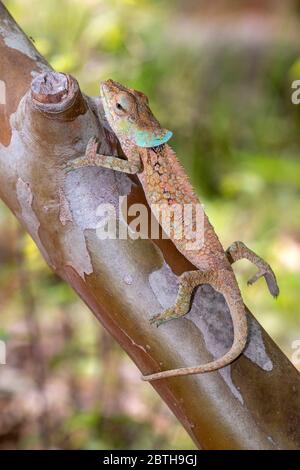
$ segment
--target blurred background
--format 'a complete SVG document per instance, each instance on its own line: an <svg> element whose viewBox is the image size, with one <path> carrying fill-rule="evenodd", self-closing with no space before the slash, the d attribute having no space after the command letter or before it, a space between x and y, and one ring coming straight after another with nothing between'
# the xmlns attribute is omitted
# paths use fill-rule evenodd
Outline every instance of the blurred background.
<svg viewBox="0 0 300 470"><path fill-rule="evenodd" d="M55 69L75 74L84 93L98 95L99 80L112 78L145 92L155 113L163 124L174 131L172 143L204 202L210 218L225 247L239 238L270 262L278 276L281 294L277 301L272 300L262 279L250 288L245 283L255 269L245 261L239 262L235 267L246 304L284 352L300 370L300 326L299 302L300 280L300 107L291 103L292 81L300 78L300 1L290 0L127 0L6 0L5 4L19 24ZM150 386L140 381L137 369L117 345L99 325L85 306L68 287L49 270L33 243L6 208L0 202L0 339L7 343L7 366L0 365L0 448L131 449L194 449L193 443Z"/></svg>

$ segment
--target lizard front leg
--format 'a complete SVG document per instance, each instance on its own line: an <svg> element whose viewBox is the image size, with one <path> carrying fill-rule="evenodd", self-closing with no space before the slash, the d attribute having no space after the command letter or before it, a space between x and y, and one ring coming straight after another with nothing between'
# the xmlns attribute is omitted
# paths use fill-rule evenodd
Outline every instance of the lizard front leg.
<svg viewBox="0 0 300 470"><path fill-rule="evenodd" d="M88 166L97 166L114 170L129 174L136 174L142 171L142 165L141 161L130 162L130 161L121 159L121 158L114 156L108 156L97 153L98 143L97 139L93 136L88 143L86 150L85 155L70 162L66 165L67 172L72 171L76 169Z"/></svg>
<svg viewBox="0 0 300 470"><path fill-rule="evenodd" d="M259 270L248 280L248 285L251 285L258 280L262 276L265 278L267 285L272 296L277 297L279 294L279 288L277 282L276 277L272 269L268 263L250 249L241 241L237 241L233 243L229 247L225 252L228 259L231 264L241 259L247 259L255 265Z"/></svg>

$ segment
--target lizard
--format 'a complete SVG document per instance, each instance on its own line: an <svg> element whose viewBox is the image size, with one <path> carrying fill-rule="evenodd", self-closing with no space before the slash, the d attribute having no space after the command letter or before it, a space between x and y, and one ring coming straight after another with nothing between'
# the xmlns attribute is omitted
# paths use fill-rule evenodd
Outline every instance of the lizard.
<svg viewBox="0 0 300 470"><path fill-rule="evenodd" d="M98 166L137 175L141 182L149 205L160 203L168 206L190 204L195 207L201 203L183 167L168 142L172 136L172 132L162 127L151 111L147 97L144 93L126 87L110 79L101 83L100 90L105 115L110 127L119 141L127 160L113 156L97 154L98 142L96 137L91 138L87 145L85 155L75 159L69 163L69 170L89 166ZM208 284L223 295L229 308L233 325L234 338L231 348L221 357L206 364L158 372L142 376L143 380L150 381L172 377L203 373L217 370L226 366L235 360L243 351L247 342L247 321L245 307L237 281L232 268L233 263L243 258L247 259L259 268L247 284L252 284L261 277L264 277L270 292L275 298L279 295L279 289L275 275L269 264L240 241L235 242L225 251L206 214L204 212L203 229L203 242L200 248L187 250L187 241L185 233L180 239L170 236L177 249L198 269L184 272L179 278L179 286L176 300L173 306L152 317L150 322L158 326L166 321L184 316L190 311L193 292L199 285ZM195 225L194 215L191 224Z"/></svg>

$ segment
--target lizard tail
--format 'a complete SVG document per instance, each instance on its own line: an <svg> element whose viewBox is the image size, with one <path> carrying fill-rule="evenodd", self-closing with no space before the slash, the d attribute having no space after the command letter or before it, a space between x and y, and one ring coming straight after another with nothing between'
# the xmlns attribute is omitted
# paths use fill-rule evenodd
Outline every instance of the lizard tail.
<svg viewBox="0 0 300 470"><path fill-rule="evenodd" d="M236 359L241 354L245 347L247 339L247 322L245 306L241 297L234 296L228 289L226 292L222 292L228 305L233 322L234 336L234 340L231 349L222 357L206 364L193 367L187 367L159 372L150 375L142 376L142 380L147 381L151 381L178 376L183 376L204 373L214 371L222 368L228 365Z"/></svg>

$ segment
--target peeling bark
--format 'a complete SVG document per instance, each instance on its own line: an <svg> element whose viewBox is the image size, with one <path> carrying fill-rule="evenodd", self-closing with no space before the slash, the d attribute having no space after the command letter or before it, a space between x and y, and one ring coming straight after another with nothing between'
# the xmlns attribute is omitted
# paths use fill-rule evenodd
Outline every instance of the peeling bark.
<svg viewBox="0 0 300 470"><path fill-rule="evenodd" d="M102 324L121 345L144 374L211 361L225 352L232 342L232 330L229 313L223 297L208 286L202 286L196 293L191 312L184 318L169 322L158 329L148 324L151 315L173 303L177 290L177 278L184 271L194 267L178 253L171 241L131 240L99 240L96 234L97 219L96 208L101 202L110 203L119 208L119 196L128 195L129 204L145 201L143 192L136 179L101 168L83 168L67 174L64 167L68 160L82 155L90 136L97 135L101 144L101 152L110 155L120 153L119 144L105 125L100 100L83 96L75 79L70 76L53 72L0 3L0 196L31 235L49 265L76 290ZM206 449L295 449L300 447L300 383L299 374L249 312L250 335L248 345L243 355L231 365L221 371L195 376L174 378L155 382L151 384L166 402L199 447Z"/></svg>

